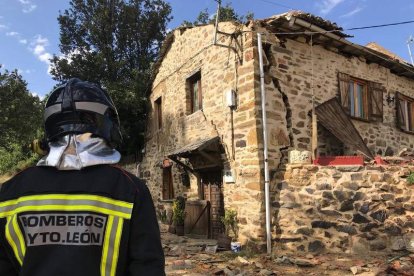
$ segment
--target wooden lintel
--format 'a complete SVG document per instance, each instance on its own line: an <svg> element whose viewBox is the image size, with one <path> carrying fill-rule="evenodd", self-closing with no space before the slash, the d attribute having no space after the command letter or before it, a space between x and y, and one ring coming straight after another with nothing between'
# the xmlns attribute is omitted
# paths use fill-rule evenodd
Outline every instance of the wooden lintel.
<svg viewBox="0 0 414 276"><path fill-rule="evenodd" d="M194 169L182 162L177 158L175 156L173 157L174 156L170 157L169 158L178 164L182 166L187 170L191 172L193 175L198 176L198 175L194 170Z"/></svg>

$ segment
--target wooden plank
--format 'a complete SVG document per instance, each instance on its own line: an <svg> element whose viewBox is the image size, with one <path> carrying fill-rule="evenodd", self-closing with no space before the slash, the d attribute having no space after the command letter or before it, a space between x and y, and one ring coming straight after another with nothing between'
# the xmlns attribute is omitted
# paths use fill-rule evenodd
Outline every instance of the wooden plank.
<svg viewBox="0 0 414 276"><path fill-rule="evenodd" d="M374 158L372 154L364 142L358 131L355 127L350 119L341 106L336 97L314 108L315 112L318 117L318 120L325 128L346 145L351 146L360 151L370 158Z"/></svg>
<svg viewBox="0 0 414 276"><path fill-rule="evenodd" d="M184 226L184 231L186 235L196 235L197 237L201 237L208 238L209 234L209 216L210 206L208 201L204 200L199 200L195 201L187 201L185 209L186 214Z"/></svg>
<svg viewBox="0 0 414 276"><path fill-rule="evenodd" d="M318 154L317 150L318 148L318 137L317 120L317 116L313 110L312 115L312 160L314 160L317 158Z"/></svg>

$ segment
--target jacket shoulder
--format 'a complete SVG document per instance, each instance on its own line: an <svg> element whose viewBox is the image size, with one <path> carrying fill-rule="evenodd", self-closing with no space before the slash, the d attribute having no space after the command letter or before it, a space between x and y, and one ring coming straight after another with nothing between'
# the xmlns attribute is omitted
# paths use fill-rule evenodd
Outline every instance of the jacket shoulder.
<svg viewBox="0 0 414 276"><path fill-rule="evenodd" d="M133 174L129 172L120 166L118 165L110 165L109 167L111 168L118 173L129 182L139 188L146 187L146 185L145 181L139 178Z"/></svg>

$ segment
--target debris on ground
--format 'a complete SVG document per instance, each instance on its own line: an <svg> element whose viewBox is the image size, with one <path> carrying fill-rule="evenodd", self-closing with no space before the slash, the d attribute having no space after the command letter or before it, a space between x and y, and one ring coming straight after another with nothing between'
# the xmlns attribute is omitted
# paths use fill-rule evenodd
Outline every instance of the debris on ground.
<svg viewBox="0 0 414 276"><path fill-rule="evenodd" d="M182 275L196 276L207 275L242 276L255 275L259 276L282 275L296 275L305 274L311 276L327 275L390 276L414 276L414 253L407 251L390 252L371 256L361 256L354 254L330 254L326 253L314 254L299 251L293 252L280 251L274 252L270 256L264 253L256 254L242 248L242 252L222 251L218 250L217 241L209 239L194 239L187 237L180 237L162 230L162 239L166 260L166 274L171 276Z"/></svg>

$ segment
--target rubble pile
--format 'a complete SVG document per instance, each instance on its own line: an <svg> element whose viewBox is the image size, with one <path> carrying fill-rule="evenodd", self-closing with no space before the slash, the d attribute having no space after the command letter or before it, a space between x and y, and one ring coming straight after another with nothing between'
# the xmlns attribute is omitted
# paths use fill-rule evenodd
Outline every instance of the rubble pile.
<svg viewBox="0 0 414 276"><path fill-rule="evenodd" d="M194 239L186 237L180 237L162 230L162 238L166 261L166 274L171 276L186 275L192 276L213 275L239 276L258 275L297 275L301 274L314 275L348 275L371 276L402 275L414 276L414 254L408 251L400 251L392 255L382 254L367 256L352 254L315 254L296 252L275 252L270 255L243 251L236 253L229 251L215 251L217 242L213 240L201 239Z"/></svg>

